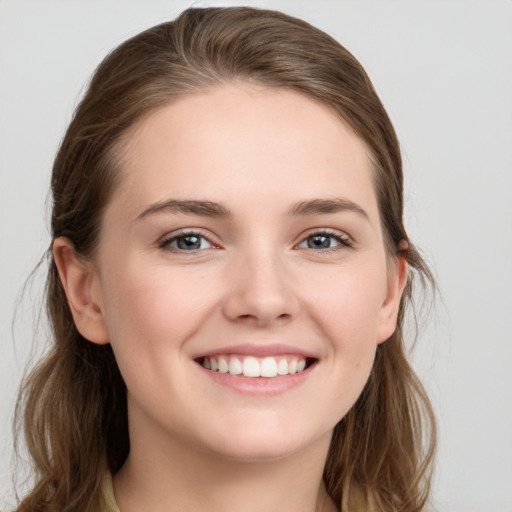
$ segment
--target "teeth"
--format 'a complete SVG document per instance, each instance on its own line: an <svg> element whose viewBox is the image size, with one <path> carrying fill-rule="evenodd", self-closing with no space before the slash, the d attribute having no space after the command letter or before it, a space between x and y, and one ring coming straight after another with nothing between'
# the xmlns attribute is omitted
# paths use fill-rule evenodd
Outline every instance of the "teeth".
<svg viewBox="0 0 512 512"><path fill-rule="evenodd" d="M261 375L261 371L259 361L255 358L250 356L244 358L242 365L243 365L243 375L247 377L258 377Z"/></svg>
<svg viewBox="0 0 512 512"><path fill-rule="evenodd" d="M241 361L237 358L232 356L230 359L229 368L229 373L233 375L238 375L242 374L243 370L243 367Z"/></svg>
<svg viewBox="0 0 512 512"><path fill-rule="evenodd" d="M264 377L275 377L277 374L277 365L276 360L272 357L268 357L263 359L260 366L261 368L261 376Z"/></svg>
<svg viewBox="0 0 512 512"><path fill-rule="evenodd" d="M227 358L223 356L221 356L220 355L218 364L220 373L228 373L229 369L229 364Z"/></svg>
<svg viewBox="0 0 512 512"><path fill-rule="evenodd" d="M207 357L203 358L202 365L204 368L221 373L228 373L234 375L242 375L248 377L259 377L272 378L278 376L291 375L304 371L306 366L306 359L296 356L289 356L267 357L259 359L252 356L236 356L220 355L213 357Z"/></svg>
<svg viewBox="0 0 512 512"><path fill-rule="evenodd" d="M287 375L288 373L288 363L286 359L280 359L278 364L277 367L277 371L278 375Z"/></svg>

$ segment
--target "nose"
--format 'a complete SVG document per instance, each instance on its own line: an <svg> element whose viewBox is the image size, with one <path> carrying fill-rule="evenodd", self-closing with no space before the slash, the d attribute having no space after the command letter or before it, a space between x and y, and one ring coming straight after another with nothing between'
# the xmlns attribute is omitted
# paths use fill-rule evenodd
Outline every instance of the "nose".
<svg viewBox="0 0 512 512"><path fill-rule="evenodd" d="M299 310L299 300L294 290L293 281L284 261L276 254L258 254L237 258L229 270L229 283L223 306L224 315L229 319L238 323L245 323L260 327L284 324L288 322L296 316Z"/></svg>

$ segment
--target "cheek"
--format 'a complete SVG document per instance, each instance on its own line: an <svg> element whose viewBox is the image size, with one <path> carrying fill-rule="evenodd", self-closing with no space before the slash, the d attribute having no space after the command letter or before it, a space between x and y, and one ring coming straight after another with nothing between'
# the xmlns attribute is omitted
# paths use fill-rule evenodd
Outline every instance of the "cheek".
<svg viewBox="0 0 512 512"><path fill-rule="evenodd" d="M162 406L157 389L173 389L176 393L166 393L165 402L177 409L184 405L177 402L180 395L186 395L185 391L179 391L186 381L186 367L182 364L187 341L199 330L209 316L214 300L210 287L200 286L202 279L196 279L190 272L174 271L168 267L161 265L141 271L140 267L123 269L119 266L115 275L111 275L104 288L109 293L105 298L105 316L111 344L120 370L132 397L145 410L160 410Z"/></svg>
<svg viewBox="0 0 512 512"><path fill-rule="evenodd" d="M325 383L326 389L330 389L332 393L324 398L331 409L334 402L338 406L332 409L333 418L336 422L347 413L361 393L368 379L374 362L377 345L380 308L384 300L387 283L385 272L380 270L374 271L370 266L361 271L342 269L321 280L316 280L317 285L323 284L324 293L319 293L319 288L310 286L311 296L309 303L310 318L314 321L315 326L320 329L324 344L329 355L326 359Z"/></svg>
<svg viewBox="0 0 512 512"><path fill-rule="evenodd" d="M122 272L122 279L113 278L105 287L110 292L107 298L105 314L113 345L124 344L149 346L156 350L159 346L171 343L178 344L192 333L212 301L211 287L200 286L200 280L192 279L187 272L174 272L163 266L157 266L143 273L135 271Z"/></svg>
<svg viewBox="0 0 512 512"><path fill-rule="evenodd" d="M344 268L331 272L323 276L318 276L313 286L309 285L308 302L311 315L324 330L334 349L345 349L376 345L381 308L386 296L387 283L385 272L378 268L366 267L359 270Z"/></svg>

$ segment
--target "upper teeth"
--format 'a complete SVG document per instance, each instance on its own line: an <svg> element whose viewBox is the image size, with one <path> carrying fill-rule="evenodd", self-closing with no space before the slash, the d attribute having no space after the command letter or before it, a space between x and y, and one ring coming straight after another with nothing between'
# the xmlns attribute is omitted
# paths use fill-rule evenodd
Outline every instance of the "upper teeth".
<svg viewBox="0 0 512 512"><path fill-rule="evenodd" d="M298 356L284 356L257 358L253 356L248 356L244 357L238 356L222 355L218 356L204 357L202 363L204 368L223 373L229 373L234 375L238 375L242 374L246 377L272 377L298 373L303 371L306 366L306 359Z"/></svg>

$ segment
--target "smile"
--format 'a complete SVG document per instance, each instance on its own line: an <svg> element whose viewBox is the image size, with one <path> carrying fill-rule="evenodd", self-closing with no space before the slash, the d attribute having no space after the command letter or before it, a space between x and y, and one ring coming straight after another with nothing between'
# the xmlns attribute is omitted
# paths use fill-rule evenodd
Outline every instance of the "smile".
<svg viewBox="0 0 512 512"><path fill-rule="evenodd" d="M202 358L198 361L205 369L224 374L238 375L246 377L255 378L261 377L268 378L272 378L280 376L293 375L302 372L311 365L312 359L299 356L289 355L269 356L261 358L253 356L247 356L229 355L218 355Z"/></svg>

